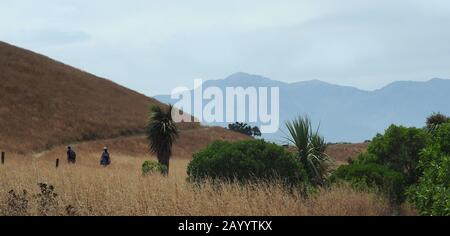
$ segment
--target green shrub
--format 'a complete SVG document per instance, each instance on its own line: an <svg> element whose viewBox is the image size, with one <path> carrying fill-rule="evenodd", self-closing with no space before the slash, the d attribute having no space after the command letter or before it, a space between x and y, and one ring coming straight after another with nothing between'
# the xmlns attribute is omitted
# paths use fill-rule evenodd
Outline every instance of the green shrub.
<svg viewBox="0 0 450 236"><path fill-rule="evenodd" d="M365 164L374 163L378 163L379 161L378 157L370 153L366 152L361 154L351 163L358 164Z"/></svg>
<svg viewBox="0 0 450 236"><path fill-rule="evenodd" d="M437 129L442 125L446 123L450 123L450 117L440 113L434 113L428 117L426 121L426 129L431 132L433 132Z"/></svg>
<svg viewBox="0 0 450 236"><path fill-rule="evenodd" d="M166 166L155 161L145 161L142 165L142 171L143 175L151 174L156 173L164 173L167 169L167 167Z"/></svg>
<svg viewBox="0 0 450 236"><path fill-rule="evenodd" d="M436 145L433 147L428 148L422 153L420 166L424 169L423 174L417 185L411 187L407 192L408 199L414 204L419 211L421 215L436 216L450 216L450 155L443 154L438 147L440 147Z"/></svg>
<svg viewBox="0 0 450 236"><path fill-rule="evenodd" d="M419 165L419 169L423 170L423 174L416 185L410 188L407 193L408 198L416 207L419 211L421 215L429 215L450 216L450 133L450 124L445 124L438 127L433 138L434 143L424 150L421 153Z"/></svg>
<svg viewBox="0 0 450 236"><path fill-rule="evenodd" d="M421 150L425 148L430 142L430 136L425 130L412 127L408 128L401 126L392 125L386 130L384 135L378 134L369 145L368 150L369 153L377 157L377 163L388 166L394 170L403 173L405 176L406 183L409 185L416 183L421 175L421 170L417 168L419 161Z"/></svg>
<svg viewBox="0 0 450 236"><path fill-rule="evenodd" d="M331 175L329 179L331 183L342 181L350 183L354 188L366 188L366 187L380 191L385 194L390 199L394 202L401 203L404 199L404 178L402 174L382 165L368 162L355 162L350 165L341 166Z"/></svg>
<svg viewBox="0 0 450 236"><path fill-rule="evenodd" d="M249 140L232 143L221 141L217 141L213 143L205 149L195 154L193 160L189 163L187 172L190 180L199 181L206 179L220 179L230 181L236 180L243 182L258 180L280 180L284 181L290 185L298 185L307 181L307 175L300 161L285 149L275 144L267 143L261 140Z"/></svg>
<svg viewBox="0 0 450 236"><path fill-rule="evenodd" d="M333 182L343 180L357 187L366 186L379 189L388 194L392 200L396 200L398 204L406 197L415 205L422 215L450 215L450 121L448 117L438 113L431 116L427 119L427 125L424 129L412 128L392 125L385 131L384 135L378 134L369 145L367 153L363 154L356 160L351 162L350 165L341 167L333 173L329 180Z"/></svg>
<svg viewBox="0 0 450 236"><path fill-rule="evenodd" d="M446 124L441 125L437 130L435 134L434 141L439 144L441 152L448 154L450 154L450 123L446 123Z"/></svg>

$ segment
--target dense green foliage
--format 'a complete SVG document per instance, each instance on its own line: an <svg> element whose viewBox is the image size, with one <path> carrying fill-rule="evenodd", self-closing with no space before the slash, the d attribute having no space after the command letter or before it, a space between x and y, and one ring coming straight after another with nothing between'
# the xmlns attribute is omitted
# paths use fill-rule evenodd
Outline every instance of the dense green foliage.
<svg viewBox="0 0 450 236"><path fill-rule="evenodd" d="M409 199L416 207L422 215L437 215L450 216L450 148L449 144L450 140L450 123L439 125L433 137L433 144L431 145L421 152L421 158L419 164L419 168L423 170L423 176L421 177L416 185L410 188L407 194Z"/></svg>
<svg viewBox="0 0 450 236"><path fill-rule="evenodd" d="M297 148L297 157L305 167L310 180L313 185L323 185L327 172L327 164L332 161L325 153L327 145L323 137L318 133L318 129L313 130L311 122L308 117L299 117L299 118L285 124L290 136L286 138Z"/></svg>
<svg viewBox="0 0 450 236"><path fill-rule="evenodd" d="M142 165L142 171L143 175L151 174L156 173L164 173L167 171L167 167L164 165L158 162L154 161L145 161Z"/></svg>
<svg viewBox="0 0 450 236"><path fill-rule="evenodd" d="M261 140L248 140L232 143L221 141L216 141L203 150L195 154L193 160L189 163L187 172L190 180L199 181L206 179L218 179L232 181L236 180L243 182L257 180L280 180L284 181L290 185L298 185L307 181L307 176L301 162L285 149L275 144L268 143Z"/></svg>
<svg viewBox="0 0 450 236"><path fill-rule="evenodd" d="M420 155L420 151L426 147L430 142L430 137L428 133L422 129L412 127L410 128L392 125L386 130L384 135L379 134L373 139L368 148L368 152L377 157L377 163L388 166L394 170L404 174L406 183L408 185L416 183L421 174L421 170L417 168L418 166Z"/></svg>
<svg viewBox="0 0 450 236"><path fill-rule="evenodd" d="M375 189L381 192L394 202L401 202L404 198L404 178L402 174L391 169L383 165L369 162L357 162L350 165L342 166L340 167L331 175L330 180L332 183L340 181L345 181L350 183L353 187L360 188L366 188Z"/></svg>
<svg viewBox="0 0 450 236"><path fill-rule="evenodd" d="M450 216L450 156L448 155L442 156L442 154L435 150L425 150L423 157L426 161L427 166L424 171L423 176L419 180L418 184L410 188L407 194L410 200L416 207L422 215L441 215Z"/></svg>
<svg viewBox="0 0 450 236"><path fill-rule="evenodd" d="M378 134L369 145L367 153L361 155L357 160L353 161L347 166L341 166L330 177L331 182L342 180L350 183L354 186L366 186L380 190L388 194L391 199L399 203L406 198L418 209L421 215L450 215L450 123L447 117L439 113L431 115L427 120L427 125L424 129L403 127L393 125L388 128L383 135Z"/></svg>
<svg viewBox="0 0 450 236"><path fill-rule="evenodd" d="M150 150L152 154L156 154L159 163L167 167L163 172L163 174L167 175L169 171L169 163L172 152L172 146L176 139L178 135L178 130L175 122L172 118L172 113L173 109L172 105L169 105L169 109L165 110L158 106L151 106L150 111L149 120L146 126L146 130L147 138L150 143Z"/></svg>
<svg viewBox="0 0 450 236"><path fill-rule="evenodd" d="M450 123L450 117L447 116L440 113L434 113L426 119L426 128L427 130L432 132L437 129L438 129L440 125L447 123Z"/></svg>
<svg viewBox="0 0 450 236"><path fill-rule="evenodd" d="M441 152L448 154L450 154L450 122L440 126L436 131L434 137L434 143L438 143L440 148Z"/></svg>

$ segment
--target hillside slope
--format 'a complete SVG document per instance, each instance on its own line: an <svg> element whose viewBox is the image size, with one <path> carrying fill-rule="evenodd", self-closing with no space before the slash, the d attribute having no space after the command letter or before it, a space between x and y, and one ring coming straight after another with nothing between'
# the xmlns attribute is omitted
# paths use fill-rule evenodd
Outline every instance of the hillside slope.
<svg viewBox="0 0 450 236"><path fill-rule="evenodd" d="M27 153L31 151L43 150L56 145L77 141L116 137L122 135L137 133L142 131L147 118L149 104L163 105L162 103L114 83L32 52L0 42L0 149Z"/></svg>

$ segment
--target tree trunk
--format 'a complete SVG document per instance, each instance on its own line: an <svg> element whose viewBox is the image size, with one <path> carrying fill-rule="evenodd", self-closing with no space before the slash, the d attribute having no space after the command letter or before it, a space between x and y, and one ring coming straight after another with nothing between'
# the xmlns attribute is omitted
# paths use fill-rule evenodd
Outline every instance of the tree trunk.
<svg viewBox="0 0 450 236"><path fill-rule="evenodd" d="M165 157L160 160L160 164L164 165L168 168L166 170L161 173L165 176L168 176L169 172L169 168L170 156L167 156Z"/></svg>

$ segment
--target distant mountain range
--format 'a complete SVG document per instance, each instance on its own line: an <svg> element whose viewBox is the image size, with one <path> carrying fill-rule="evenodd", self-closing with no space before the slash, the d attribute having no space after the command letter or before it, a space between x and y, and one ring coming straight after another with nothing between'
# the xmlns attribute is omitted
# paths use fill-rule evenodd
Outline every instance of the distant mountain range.
<svg viewBox="0 0 450 236"><path fill-rule="evenodd" d="M308 115L316 125L320 125L320 131L329 142L360 142L371 138L378 133L382 133L390 124L395 124L420 127L424 126L426 117L434 112L441 112L450 115L450 80L436 78L425 82L401 81L392 83L380 89L372 91L363 90L353 87L336 85L316 80L288 83L269 79L261 76L244 73L236 73L224 79L204 81L203 89L212 86L218 87L225 92L225 87L280 87L280 130L273 134L263 135L264 138L281 143L285 141L283 131L285 121L292 119L299 115ZM170 98L170 95L162 95L154 97L164 103L176 103L177 101ZM226 123L214 123L213 125L219 125L226 126Z"/></svg>

